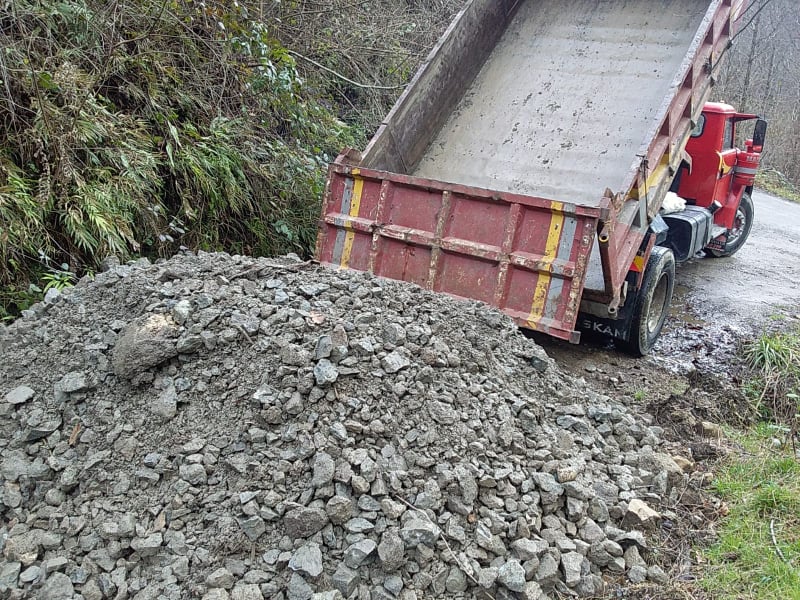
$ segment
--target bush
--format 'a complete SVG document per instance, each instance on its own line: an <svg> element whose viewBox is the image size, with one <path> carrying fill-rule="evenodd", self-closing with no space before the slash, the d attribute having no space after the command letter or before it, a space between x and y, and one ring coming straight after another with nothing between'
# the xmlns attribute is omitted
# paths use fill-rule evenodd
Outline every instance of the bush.
<svg viewBox="0 0 800 600"><path fill-rule="evenodd" d="M327 163L345 146L362 147L463 0L371 0L366 3L338 0L264 2L252 0L0 0L0 319L28 305L46 285L46 278L64 270L80 276L110 253L124 260L136 255L167 256L182 246L260 255L294 252L308 256L313 246Z"/></svg>
<svg viewBox="0 0 800 600"><path fill-rule="evenodd" d="M107 255L170 254L181 245L262 254L309 251L327 163L341 147L354 143L348 127L306 90L291 56L264 24L251 19L244 4L182 1L15 0L4 4L0 17L3 50L0 143L0 286L7 290L26 289L54 264L67 263L71 272L83 272ZM4 307L17 302L6 292Z"/></svg>

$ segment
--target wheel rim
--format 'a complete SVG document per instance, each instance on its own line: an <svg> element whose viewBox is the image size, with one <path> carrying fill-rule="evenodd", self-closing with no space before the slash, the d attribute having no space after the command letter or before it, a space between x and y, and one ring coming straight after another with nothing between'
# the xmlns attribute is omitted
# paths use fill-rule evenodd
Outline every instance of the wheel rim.
<svg viewBox="0 0 800 600"><path fill-rule="evenodd" d="M735 244L745 230L747 225L747 216L741 207L737 211L733 226L729 231L727 241L727 245Z"/></svg>
<svg viewBox="0 0 800 600"><path fill-rule="evenodd" d="M650 309L647 321L647 328L650 335L654 334L659 328L664 316L664 313L667 302L667 297L669 285L669 278L663 273L652 295Z"/></svg>

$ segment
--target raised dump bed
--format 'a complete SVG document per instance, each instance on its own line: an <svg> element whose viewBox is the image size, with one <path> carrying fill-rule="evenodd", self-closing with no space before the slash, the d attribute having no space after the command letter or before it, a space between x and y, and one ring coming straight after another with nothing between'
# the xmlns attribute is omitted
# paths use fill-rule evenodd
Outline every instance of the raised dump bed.
<svg viewBox="0 0 800 600"><path fill-rule="evenodd" d="M689 0L618 2L582 0L554 1L523 1L490 56L418 163L410 168L415 176L582 204L597 205L607 188L622 192L631 169L638 169L643 144L650 141L663 104L708 9L708 3Z"/></svg>
<svg viewBox="0 0 800 600"><path fill-rule="evenodd" d="M478 299L503 309L522 326L576 342L578 311L614 317L625 302L631 271L643 270L653 246L648 230L684 157L686 142L707 97L719 56L728 43L736 15L743 9L745 0L471 0L458 15L363 152L345 151L330 168L316 254L321 263L366 271L462 297Z"/></svg>

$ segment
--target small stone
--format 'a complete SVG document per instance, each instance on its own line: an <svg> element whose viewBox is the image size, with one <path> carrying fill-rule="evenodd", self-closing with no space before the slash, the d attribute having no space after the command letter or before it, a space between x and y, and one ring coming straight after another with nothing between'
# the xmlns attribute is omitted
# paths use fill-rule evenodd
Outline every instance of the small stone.
<svg viewBox="0 0 800 600"><path fill-rule="evenodd" d="M580 554L576 552L568 552L561 555L561 564L564 574L564 581L568 587L575 587L579 582L581 578L581 573L584 557Z"/></svg>
<svg viewBox="0 0 800 600"><path fill-rule="evenodd" d="M313 370L313 371L317 385L324 386L334 383L339 378L339 372L336 366L327 359L320 359L317 363Z"/></svg>
<svg viewBox="0 0 800 600"><path fill-rule="evenodd" d="M74 593L73 583L68 576L62 573L49 574L45 582L36 594L36 600L72 600Z"/></svg>
<svg viewBox="0 0 800 600"><path fill-rule="evenodd" d="M516 559L510 559L498 569L497 582L512 591L516 592L520 592L524 591L526 582L525 575L525 571L521 564Z"/></svg>
<svg viewBox="0 0 800 600"><path fill-rule="evenodd" d="M232 588L234 584L234 576L226 567L220 567L209 574L206 578L206 583L209 587L216 588L223 588L227 590Z"/></svg>
<svg viewBox="0 0 800 600"><path fill-rule="evenodd" d="M358 586L359 580L358 573L348 567L343 563L341 563L333 574L332 579L333 586L346 598L350 597Z"/></svg>
<svg viewBox="0 0 800 600"><path fill-rule="evenodd" d="M301 576L296 573L293 573L289 581L287 588L288 600L310 600L313 594L313 590L310 586Z"/></svg>
<svg viewBox="0 0 800 600"><path fill-rule="evenodd" d="M357 569L370 558L377 548L377 546L373 540L365 539L351 545L345 550L344 557L344 561L347 566L353 569Z"/></svg>
<svg viewBox="0 0 800 600"><path fill-rule="evenodd" d="M507 549L499 536L492 533L490 529L481 521L476 528L475 533L476 543L482 548L498 556L503 556L507 554Z"/></svg>
<svg viewBox="0 0 800 600"><path fill-rule="evenodd" d="M458 567L452 567L448 573L445 584L445 588L448 592L455 593L464 592L467 588L467 578L465 573Z"/></svg>
<svg viewBox="0 0 800 600"><path fill-rule="evenodd" d="M434 524L429 521L411 517L400 530L400 535L407 547L413 548L421 544L431 547L433 547L440 532L439 528Z"/></svg>
<svg viewBox="0 0 800 600"><path fill-rule="evenodd" d="M559 578L559 565L551 553L547 553L542 556L537 569L535 578L537 582L544 587L551 588Z"/></svg>
<svg viewBox="0 0 800 600"><path fill-rule="evenodd" d="M657 565L653 565L647 568L647 575L648 579L658 584L665 585L669 582L669 578L662 568Z"/></svg>
<svg viewBox="0 0 800 600"><path fill-rule="evenodd" d="M5 401L10 404L15 405L22 404L30 400L34 397L35 393L33 389L25 385L21 385L8 392L5 396Z"/></svg>
<svg viewBox="0 0 800 600"><path fill-rule="evenodd" d="M74 393L82 391L88 388L86 373L79 371L74 371L66 374L54 385L56 392L67 393Z"/></svg>
<svg viewBox="0 0 800 600"><path fill-rule="evenodd" d="M290 569L306 574L310 577L315 578L322 574L323 568L322 554L319 545L314 542L308 542L299 548L294 554L288 565Z"/></svg>
<svg viewBox="0 0 800 600"><path fill-rule="evenodd" d="M521 561L525 561L541 557L547 550L549 546L547 541L539 539L534 539L522 538L515 541L510 545L513 552Z"/></svg>
<svg viewBox="0 0 800 600"><path fill-rule="evenodd" d="M22 565L20 562L12 561L0 562L0 591L4 588L16 588Z"/></svg>
<svg viewBox="0 0 800 600"><path fill-rule="evenodd" d="M647 579L648 571L646 567L641 565L633 565L628 571L628 580L632 583L636 584L644 582Z"/></svg>
<svg viewBox="0 0 800 600"><path fill-rule="evenodd" d="M378 556L384 571L390 572L398 570L405 563L405 546L402 539L395 531L390 530L383 533L379 544L377 547Z"/></svg>
<svg viewBox="0 0 800 600"><path fill-rule="evenodd" d="M170 385L167 389L163 390L151 403L151 409L154 414L166 420L172 419L177 413L177 404L178 398L177 393L174 387Z"/></svg>
<svg viewBox="0 0 800 600"><path fill-rule="evenodd" d="M190 301L184 299L176 303L173 307L171 313L173 319L177 324L182 325L189 319L192 313L192 306Z"/></svg>
<svg viewBox="0 0 800 600"><path fill-rule="evenodd" d="M57 556L44 561L43 566L44 570L48 573L52 573L57 571L61 571L65 569L69 563L69 560L65 557L61 556Z"/></svg>
<svg viewBox="0 0 800 600"><path fill-rule="evenodd" d="M100 587L95 579L90 579L85 583L84 583L81 589L81 593L84 599L85 600L103 600L104 596L102 591Z"/></svg>
<svg viewBox="0 0 800 600"><path fill-rule="evenodd" d="M724 436L724 432L721 427L721 426L715 423L707 421L703 421L701 424L702 432L704 436L715 439L722 439Z"/></svg>
<svg viewBox="0 0 800 600"><path fill-rule="evenodd" d="M351 533L366 533L371 531L375 528L374 524L367 520L362 518L356 518L348 520L345 526L346 530Z"/></svg>
<svg viewBox="0 0 800 600"><path fill-rule="evenodd" d="M264 600L264 597L258 584L237 583L231 592L230 596L231 600Z"/></svg>
<svg viewBox="0 0 800 600"><path fill-rule="evenodd" d="M19 577L20 583L31 583L37 580L41 576L42 572L40 566L32 565L20 573Z"/></svg>
<svg viewBox="0 0 800 600"><path fill-rule="evenodd" d="M143 557L155 555L160 548L163 542L163 537L161 533L154 533L143 538L134 538L131 542L131 548Z"/></svg>
<svg viewBox="0 0 800 600"><path fill-rule="evenodd" d="M37 559L39 555L41 544L41 537L44 532L41 530L30 530L30 531L8 538L3 549L3 556L9 561L22 563L22 566L27 567L33 564Z"/></svg>
<svg viewBox="0 0 800 600"><path fill-rule="evenodd" d="M533 473L531 477L535 482L541 493L541 500L543 504L553 504L557 502L560 497L564 492L564 487L556 481L552 474L548 473Z"/></svg>
<svg viewBox="0 0 800 600"><path fill-rule="evenodd" d="M283 518L283 522L286 534L293 538L304 538L314 534L321 530L329 521L327 514L322 509L301 507L287 512Z"/></svg>
<svg viewBox="0 0 800 600"><path fill-rule="evenodd" d="M179 581L184 581L188 578L189 574L189 561L188 557L184 556L180 556L171 564L171 568L174 575Z"/></svg>
<svg viewBox="0 0 800 600"><path fill-rule="evenodd" d="M382 513L389 519L398 519L403 515L406 510L406 506L400 502L395 501L389 498L385 498L380 501Z"/></svg>
<svg viewBox="0 0 800 600"><path fill-rule="evenodd" d="M180 466L179 471L179 475L181 479L194 486L205 484L207 480L207 475L204 466L200 464L193 464L185 464Z"/></svg>
<svg viewBox="0 0 800 600"><path fill-rule="evenodd" d="M690 460L682 456L678 455L674 455L672 458L674 462L679 466L684 473L690 473L694 467L694 463Z"/></svg>
<svg viewBox="0 0 800 600"><path fill-rule="evenodd" d="M489 567L487 568L483 568L478 571L478 585L484 589L491 589L496 583L498 575L498 567Z"/></svg>
<svg viewBox="0 0 800 600"><path fill-rule="evenodd" d="M335 469L335 461L330 455L324 452L319 452L315 455L313 467L313 473L311 485L316 488L322 487L331 483L333 480Z"/></svg>
<svg viewBox="0 0 800 600"><path fill-rule="evenodd" d="M239 525L250 540L255 542L266 530L266 525L263 519L257 515L252 515L252 516L245 518L239 520Z"/></svg>
<svg viewBox="0 0 800 600"><path fill-rule="evenodd" d="M113 351L112 360L115 374L120 378L131 379L141 372L158 365L176 356L178 352L175 341L177 337L178 329L175 323L171 318L161 314L150 314L134 321L126 326L117 340Z"/></svg>
<svg viewBox="0 0 800 600"><path fill-rule="evenodd" d="M329 590L331 591L320 592L316 592L312 595L311 600L345 600L341 593L337 590Z"/></svg>
<svg viewBox="0 0 800 600"><path fill-rule="evenodd" d="M649 506L643 501L637 498L630 501L628 505L628 509L623 519L623 526L630 528L650 527L655 525L661 519L661 515Z"/></svg>
<svg viewBox="0 0 800 600"><path fill-rule="evenodd" d="M381 361L381 365L386 373L393 374L411 365L410 360L403 355L396 351L393 351L385 356Z"/></svg>
<svg viewBox="0 0 800 600"><path fill-rule="evenodd" d="M346 497L335 495L326 504L325 512L332 523L337 524L342 524L349 520L352 516L353 510L353 501Z"/></svg>

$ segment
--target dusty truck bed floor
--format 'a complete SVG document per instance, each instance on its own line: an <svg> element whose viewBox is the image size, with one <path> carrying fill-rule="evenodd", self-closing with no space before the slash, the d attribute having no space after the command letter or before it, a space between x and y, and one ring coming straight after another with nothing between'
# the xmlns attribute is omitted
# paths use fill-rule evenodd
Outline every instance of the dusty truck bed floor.
<svg viewBox="0 0 800 600"><path fill-rule="evenodd" d="M695 0L632 1L574 0L530 0L524 2L487 62L416 168L417 176L586 204L596 203L606 186L618 192L669 90L709 4Z"/></svg>

